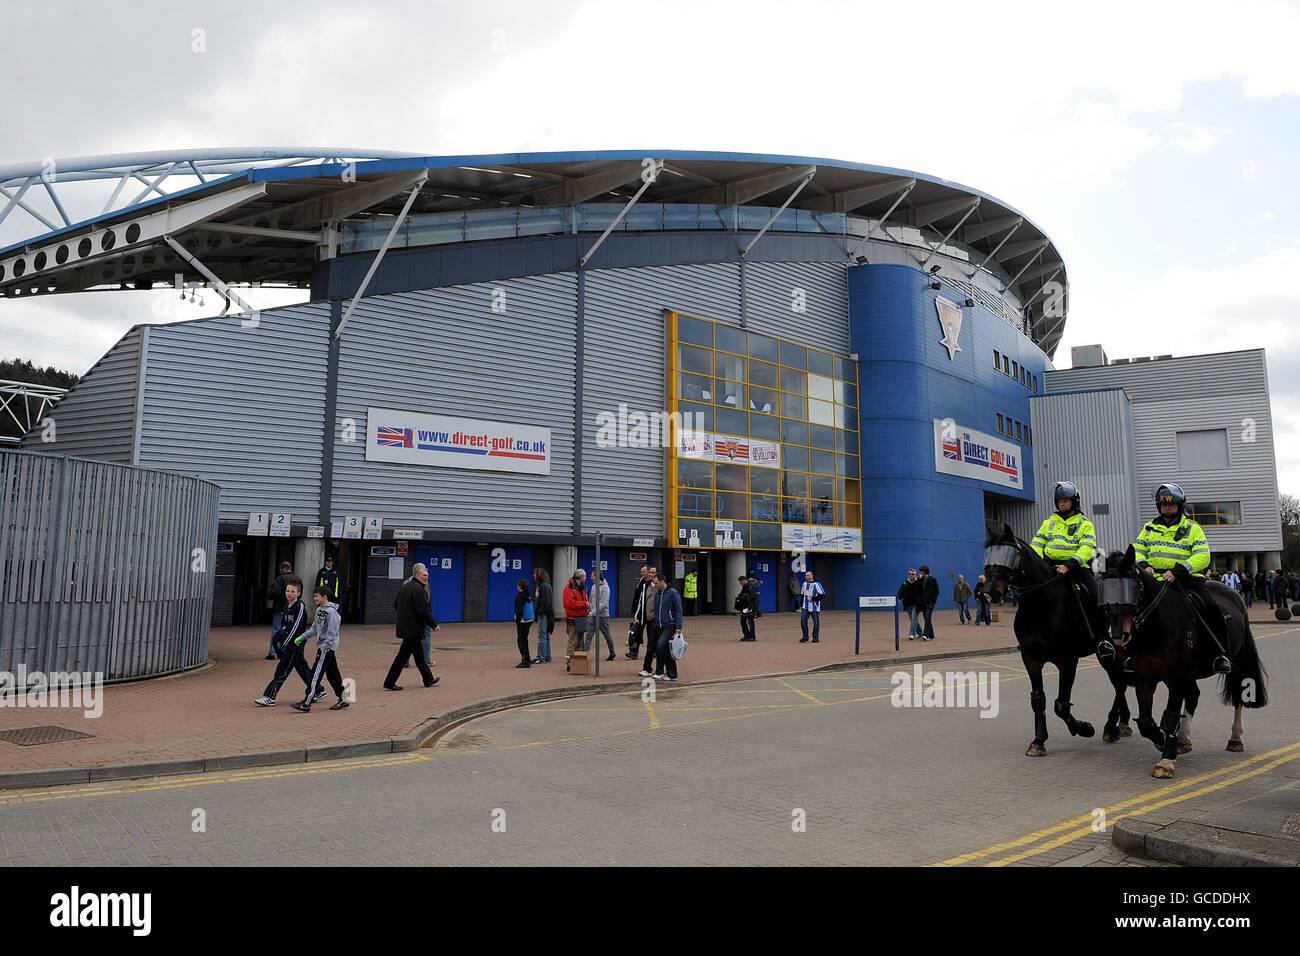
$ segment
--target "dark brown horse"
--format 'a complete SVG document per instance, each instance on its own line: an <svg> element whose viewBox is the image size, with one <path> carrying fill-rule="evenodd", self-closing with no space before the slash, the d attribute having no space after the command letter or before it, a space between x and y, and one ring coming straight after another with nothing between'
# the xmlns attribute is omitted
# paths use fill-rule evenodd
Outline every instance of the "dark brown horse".
<svg viewBox="0 0 1300 956"><path fill-rule="evenodd" d="M1054 709L1072 735L1090 738L1095 732L1093 725L1072 716L1070 699L1079 659L1092 655L1105 630L1106 620L1091 595L1077 593L1072 576L1059 574L1005 524L1000 532L991 532L986 540L985 575L989 583L991 604L1002 604L1009 584L1015 586L1019 601L1013 628L1031 684L1030 704L1034 715L1035 735L1025 755L1044 756L1047 728L1043 668L1047 662L1055 665L1059 673L1059 687ZM1126 684L1117 662L1105 668L1116 694L1102 738L1109 744L1132 734L1128 722L1130 714L1125 696Z"/></svg>
<svg viewBox="0 0 1300 956"><path fill-rule="evenodd" d="M1138 730L1163 753L1151 775L1158 778L1173 777L1176 756L1191 749L1190 726L1199 696L1197 681L1213 675L1212 662L1217 650L1205 634L1205 614L1227 615L1229 657L1233 670L1221 679L1221 700L1236 709L1227 751L1243 751L1241 710L1266 706L1265 672L1259 657L1242 599L1232 589L1215 581L1206 582L1204 588L1213 597L1215 606L1205 607L1176 580L1171 582L1138 571L1132 546L1125 552L1111 552L1101 578L1099 598L1108 621L1110 638L1120 652L1117 656L1132 658L1139 707ZM1169 700L1158 727L1152 716L1154 691L1160 682L1169 688Z"/></svg>

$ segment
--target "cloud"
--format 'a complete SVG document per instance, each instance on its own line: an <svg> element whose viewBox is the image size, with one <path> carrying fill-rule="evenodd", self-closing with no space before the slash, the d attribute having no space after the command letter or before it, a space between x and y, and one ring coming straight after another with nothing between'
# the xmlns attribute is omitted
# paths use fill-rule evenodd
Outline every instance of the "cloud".
<svg viewBox="0 0 1300 956"><path fill-rule="evenodd" d="M1234 133L1233 129L1198 126L1184 122L1175 122L1168 126L1173 135L1171 141L1173 145L1194 155L1202 155L1214 147L1220 140Z"/></svg>

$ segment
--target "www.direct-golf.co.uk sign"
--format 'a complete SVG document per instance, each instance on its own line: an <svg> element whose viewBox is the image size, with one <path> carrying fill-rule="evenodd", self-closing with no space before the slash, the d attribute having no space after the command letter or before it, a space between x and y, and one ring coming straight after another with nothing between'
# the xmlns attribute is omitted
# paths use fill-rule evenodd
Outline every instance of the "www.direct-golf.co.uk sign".
<svg viewBox="0 0 1300 956"><path fill-rule="evenodd" d="M367 411L366 460L449 468L473 469L548 475L550 470L551 436L549 428L519 424L467 419L371 407Z"/></svg>
<svg viewBox="0 0 1300 956"><path fill-rule="evenodd" d="M934 439L935 471L980 480L1010 488L1023 489L1020 446L983 433L964 428L950 419L942 420L934 419Z"/></svg>

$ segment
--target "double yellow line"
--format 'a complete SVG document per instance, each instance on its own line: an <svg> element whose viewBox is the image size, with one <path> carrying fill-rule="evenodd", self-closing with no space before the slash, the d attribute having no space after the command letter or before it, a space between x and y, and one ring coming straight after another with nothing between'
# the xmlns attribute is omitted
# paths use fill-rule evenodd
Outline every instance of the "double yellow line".
<svg viewBox="0 0 1300 956"><path fill-rule="evenodd" d="M1107 827L1124 818L1135 817L1205 795L1270 771L1300 758L1300 741L1250 758L1239 764L1197 776L1120 802L1103 808ZM929 865L936 866L958 866L983 861L982 866L1006 866L1049 851L1094 834L1093 825L1094 818L1091 812L1017 838Z"/></svg>

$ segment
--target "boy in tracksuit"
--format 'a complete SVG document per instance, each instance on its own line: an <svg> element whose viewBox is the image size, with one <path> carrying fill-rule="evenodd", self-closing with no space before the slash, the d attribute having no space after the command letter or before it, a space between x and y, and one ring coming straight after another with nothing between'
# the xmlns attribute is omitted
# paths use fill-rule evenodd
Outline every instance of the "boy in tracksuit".
<svg viewBox="0 0 1300 956"><path fill-rule="evenodd" d="M324 673L339 701L329 709L340 710L348 707L335 653L339 645L341 617L337 605L331 603L328 589L318 585L313 592L313 600L316 606L315 618L311 628L294 639L294 643L300 646L311 636L317 639L317 653L307 693L302 702L293 702L290 707L301 712L309 712L312 704L317 698L317 688Z"/></svg>
<svg viewBox="0 0 1300 956"><path fill-rule="evenodd" d="M274 636L273 646L278 659L274 675L266 687L262 697L253 701L258 705L267 707L275 705L277 695L291 671L296 671L309 688L312 681L311 672L306 663L302 646L293 640L306 631L311 623L311 619L301 599L302 583L294 577L287 582L284 589L286 604L283 614L283 623L281 628ZM323 699L326 693L322 687L312 701Z"/></svg>

